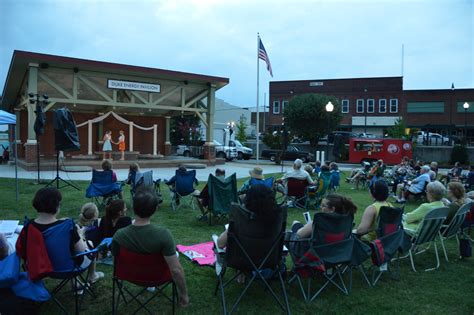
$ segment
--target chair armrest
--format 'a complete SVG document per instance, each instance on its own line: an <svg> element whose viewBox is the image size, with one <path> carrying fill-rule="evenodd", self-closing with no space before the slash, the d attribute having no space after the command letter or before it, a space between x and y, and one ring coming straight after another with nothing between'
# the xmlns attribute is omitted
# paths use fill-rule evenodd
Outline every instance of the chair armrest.
<svg viewBox="0 0 474 315"><path fill-rule="evenodd" d="M223 249L219 248L217 241L218 240L218 236L215 234L212 235L212 240L213 240L216 253L220 255L220 254L224 254L226 252L225 249Z"/></svg>

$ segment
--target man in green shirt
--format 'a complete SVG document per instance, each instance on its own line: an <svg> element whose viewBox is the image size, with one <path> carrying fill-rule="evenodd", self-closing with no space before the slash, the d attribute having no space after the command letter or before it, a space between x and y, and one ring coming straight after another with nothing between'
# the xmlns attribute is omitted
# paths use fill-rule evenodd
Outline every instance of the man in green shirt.
<svg viewBox="0 0 474 315"><path fill-rule="evenodd" d="M111 249L113 255L117 254L121 245L134 253L144 254L161 253L163 256L171 272L173 279L177 286L179 294L179 304L184 307L189 305L189 297L187 291L184 273L183 269L176 254L175 244L171 234L167 229L151 224L151 217L156 211L158 204L158 199L153 191L145 189L136 192L133 201L133 209L135 213L135 221L130 225L117 231L113 238Z"/></svg>
<svg viewBox="0 0 474 315"><path fill-rule="evenodd" d="M428 203L423 203L417 208L411 212L404 215L404 227L406 231L410 234L415 234L419 226L424 218L430 211L444 206L441 200L445 194L446 190L443 184L439 181L435 181L428 184L427 187L426 198L427 196Z"/></svg>

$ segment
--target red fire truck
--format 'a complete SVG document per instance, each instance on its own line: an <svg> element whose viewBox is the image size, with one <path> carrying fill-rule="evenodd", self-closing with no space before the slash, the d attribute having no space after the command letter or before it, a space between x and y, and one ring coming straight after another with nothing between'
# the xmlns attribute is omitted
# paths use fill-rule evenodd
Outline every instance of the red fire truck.
<svg viewBox="0 0 474 315"><path fill-rule="evenodd" d="M413 149L412 142L407 140L386 138L351 138L349 142L349 162L354 163L360 163L364 161L372 162L381 159L383 160L385 164L396 164L400 163L401 159L405 156L411 159L412 157Z"/></svg>

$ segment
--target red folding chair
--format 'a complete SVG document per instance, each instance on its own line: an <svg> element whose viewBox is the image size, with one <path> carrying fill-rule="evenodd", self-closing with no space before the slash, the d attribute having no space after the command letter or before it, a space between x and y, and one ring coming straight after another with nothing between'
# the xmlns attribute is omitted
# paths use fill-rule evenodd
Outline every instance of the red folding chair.
<svg viewBox="0 0 474 315"><path fill-rule="evenodd" d="M149 254L140 254L130 251L123 247L120 247L119 252L114 258L113 292L112 301L112 314L117 314L121 296L127 305L133 301L137 302L139 306L132 314L136 314L139 310L144 309L150 314L155 314L156 311L152 312L147 308L147 304L151 302L156 296L162 296L172 303L172 312L174 315L176 300L176 287L166 261L161 253ZM136 286L141 288L132 293L132 289L125 286L127 282ZM171 284L172 288L172 294L171 298L163 291ZM155 291L147 297L146 291L148 287L155 287ZM116 298L116 287L118 290L118 295ZM125 294L131 298L128 301Z"/></svg>
<svg viewBox="0 0 474 315"><path fill-rule="evenodd" d="M297 208L306 209L307 191L308 181L305 179L287 178L287 199L292 202L293 206Z"/></svg>

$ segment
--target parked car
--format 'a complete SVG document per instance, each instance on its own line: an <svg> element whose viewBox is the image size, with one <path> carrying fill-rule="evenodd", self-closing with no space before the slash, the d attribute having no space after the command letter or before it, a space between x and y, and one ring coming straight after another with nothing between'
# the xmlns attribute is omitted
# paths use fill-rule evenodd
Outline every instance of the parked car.
<svg viewBox="0 0 474 315"><path fill-rule="evenodd" d="M306 163L314 159L314 155L306 151L302 151L295 146L289 145L286 151L282 152L282 150L273 150L271 149L262 151L262 157L268 158L272 161L279 163L281 159L286 160L294 160L298 158L302 159Z"/></svg>
<svg viewBox="0 0 474 315"><path fill-rule="evenodd" d="M233 159L238 157L238 153L236 147L226 146L225 146L216 140L213 141L213 142L215 146L216 157L219 158L224 158L229 161L233 160Z"/></svg>
<svg viewBox="0 0 474 315"><path fill-rule="evenodd" d="M350 138L355 138L359 136L357 133L346 131L335 131L331 133L330 133L328 137L329 143L334 143L335 136L338 135L341 137L342 143L346 144L350 144L349 143Z"/></svg>
<svg viewBox="0 0 474 315"><path fill-rule="evenodd" d="M416 141L418 144L435 145L448 145L450 142L449 138L441 135L437 133L433 133L429 132L427 133L423 131L418 131L417 133L417 137Z"/></svg>
<svg viewBox="0 0 474 315"><path fill-rule="evenodd" d="M253 154L253 150L250 148L243 146L241 142L238 140L230 140L229 142L229 146L231 147L235 147L237 150L237 159L242 160L240 159L249 160L250 158Z"/></svg>

